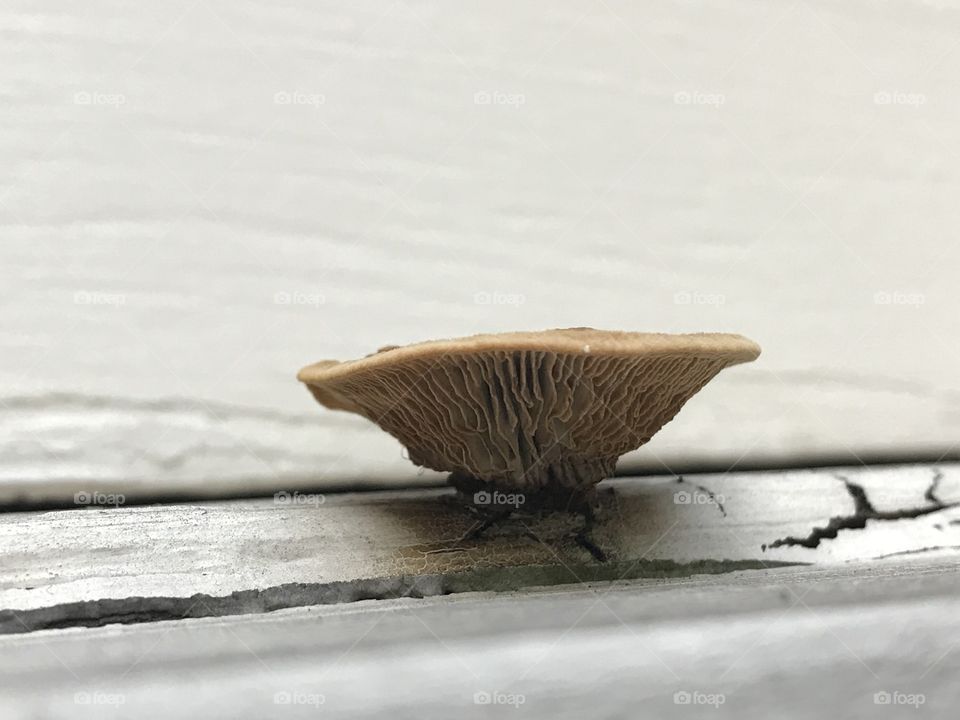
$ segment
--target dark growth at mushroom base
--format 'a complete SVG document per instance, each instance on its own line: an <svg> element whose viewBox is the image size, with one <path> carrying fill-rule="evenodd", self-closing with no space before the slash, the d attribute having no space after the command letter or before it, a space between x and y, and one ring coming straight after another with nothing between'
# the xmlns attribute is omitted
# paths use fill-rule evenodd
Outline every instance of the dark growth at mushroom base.
<svg viewBox="0 0 960 720"><path fill-rule="evenodd" d="M448 481L457 491L461 500L481 511L487 510L493 512L507 510L520 513L537 513L543 511L565 511L586 515L591 513L597 483L614 474L616 460L612 464L605 462L603 468L598 468L595 475L598 479L594 482L572 486L555 481L552 475L547 475L544 484L536 487L526 486L521 490L508 484L487 481L459 472L450 473Z"/></svg>

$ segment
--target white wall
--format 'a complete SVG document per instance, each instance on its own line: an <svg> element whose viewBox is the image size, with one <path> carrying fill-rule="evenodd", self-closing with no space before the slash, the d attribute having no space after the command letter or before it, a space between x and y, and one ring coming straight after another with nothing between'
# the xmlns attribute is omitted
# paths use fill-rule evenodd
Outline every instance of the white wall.
<svg viewBox="0 0 960 720"><path fill-rule="evenodd" d="M892 2L524 3L232 3L201 1L153 3L6 3L0 14L0 199L2 294L0 337L0 474L11 493L119 482L159 493L176 486L255 489L279 483L416 478L396 443L362 420L321 411L293 378L298 367L324 357L349 358L387 344L489 331L585 325L630 330L742 332L765 347L759 362L725 372L635 459L640 464L785 460L847 455L940 453L950 449L960 430L957 245L960 139L957 134L960 13L955 3ZM521 304L477 304L477 292L523 296ZM316 305L279 304L277 293L302 294ZM491 104L475 103L478 92L492 93Z"/></svg>

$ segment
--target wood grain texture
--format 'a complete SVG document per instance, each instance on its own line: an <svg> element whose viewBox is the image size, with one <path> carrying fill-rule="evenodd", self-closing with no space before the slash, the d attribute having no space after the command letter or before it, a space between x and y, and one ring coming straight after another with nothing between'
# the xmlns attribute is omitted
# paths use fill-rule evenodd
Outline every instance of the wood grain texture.
<svg viewBox="0 0 960 720"><path fill-rule="evenodd" d="M657 717L764 718L774 714L796 718L953 717L960 693L955 677L960 669L960 578L956 563L912 558L826 568L786 568L694 578L631 581L604 588L579 587L497 595L475 594L420 600L402 599L280 611L269 615L199 619L131 626L47 631L0 638L0 674L3 678L5 718L100 718L287 717L416 718L583 718Z"/></svg>
<svg viewBox="0 0 960 720"><path fill-rule="evenodd" d="M589 537L608 557L600 563L575 539L583 520L563 515L528 516L495 525L478 538L468 537L479 517L449 500L447 491L414 490L194 504L0 514L0 631L11 633L54 627L263 612L289 607L376 598L428 595L641 577L678 577L808 563L834 565L911 556L956 558L960 552L960 466L935 468L920 466L891 469L730 474L687 478L620 479L600 485L603 503ZM857 500L858 492L870 503L866 512Z"/></svg>
<svg viewBox="0 0 960 720"><path fill-rule="evenodd" d="M383 345L480 332L584 325L627 330L740 332L758 340L766 352L755 366L733 369L693 401L631 464L646 470L696 460L719 468L739 459L774 462L950 452L960 431L956 276L960 138L956 135L959 11L953 4L897 0L881 10L866 2L687 6L673 1L651 6L611 0L592 5L401 2L259 4L168 0L148 9L102 0L58 9L14 0L0 9L0 267L4 268L0 346L0 499L69 497L79 489L124 487L128 493L257 492L273 488L419 480L395 441L358 420L317 410L292 375L308 361L359 356Z"/></svg>

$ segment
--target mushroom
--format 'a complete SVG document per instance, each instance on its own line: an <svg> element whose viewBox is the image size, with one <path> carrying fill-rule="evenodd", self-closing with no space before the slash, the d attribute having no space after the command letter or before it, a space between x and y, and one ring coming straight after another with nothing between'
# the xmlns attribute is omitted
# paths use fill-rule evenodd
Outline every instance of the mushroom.
<svg viewBox="0 0 960 720"><path fill-rule="evenodd" d="M461 492L502 491L539 499L533 506L570 508L588 502L595 484L613 474L618 457L645 444L698 391L723 368L756 359L761 351L757 343L736 334L670 334L606 331L584 328L480 335L383 348L363 358L346 362L322 361L303 368L297 376L324 407L357 413L378 424L407 447L410 459L417 465L451 473L450 480Z"/></svg>

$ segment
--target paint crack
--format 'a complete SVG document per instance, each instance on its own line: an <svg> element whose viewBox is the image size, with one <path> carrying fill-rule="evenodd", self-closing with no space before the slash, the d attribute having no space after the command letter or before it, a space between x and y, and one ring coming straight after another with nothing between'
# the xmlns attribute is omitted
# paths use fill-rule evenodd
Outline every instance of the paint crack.
<svg viewBox="0 0 960 720"><path fill-rule="evenodd" d="M853 515L833 516L825 527L814 527L807 537L789 536L761 546L763 551L784 546L797 546L812 549L817 548L823 540L835 539L841 530L855 530L864 529L869 521L895 521L905 519L912 519L959 506L960 502L945 503L935 494L943 475L939 470L934 473L933 480L923 495L928 504L923 506L890 511L878 511L870 501L864 488L843 476L835 476L843 482L854 503L854 511Z"/></svg>
<svg viewBox="0 0 960 720"><path fill-rule="evenodd" d="M718 496L715 492L704 486L693 483L687 480L682 475L677 477L676 483L681 484L685 484L704 494L709 500L712 503L716 506L723 517L727 517L727 513L723 504L724 500L723 496Z"/></svg>

